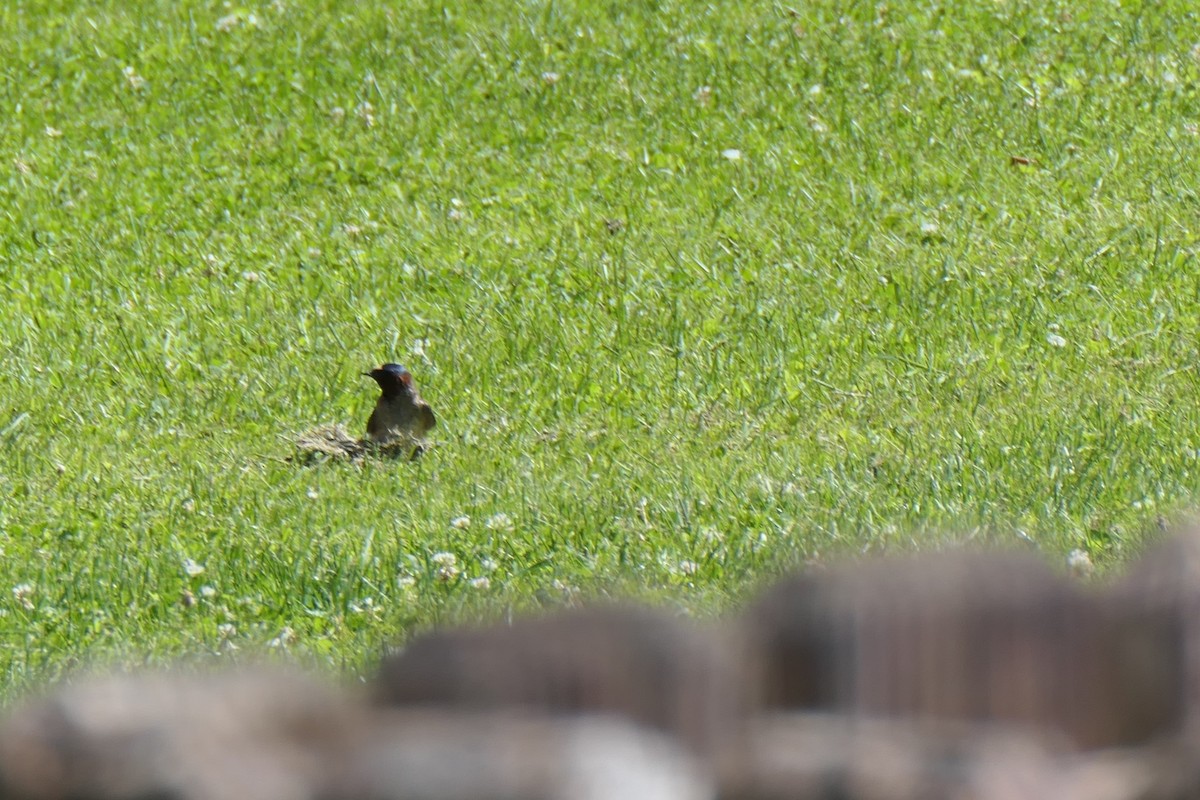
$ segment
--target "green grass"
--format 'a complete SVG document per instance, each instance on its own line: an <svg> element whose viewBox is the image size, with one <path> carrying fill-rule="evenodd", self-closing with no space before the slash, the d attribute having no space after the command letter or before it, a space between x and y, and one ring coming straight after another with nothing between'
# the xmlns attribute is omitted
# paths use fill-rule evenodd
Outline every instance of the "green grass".
<svg viewBox="0 0 1200 800"><path fill-rule="evenodd" d="M213 2L34 2L0 7L0 549L0 671L8 693L82 663L264 653L279 635L290 656L352 671L420 627L612 592L659 599L704 616L733 606L761 580L797 561L866 549L934 547L950 539L1034 540L1053 561L1078 546L1104 566L1126 559L1158 517L1188 506L1200 480L1200 271L1196 166L1200 155L1200 19L1189 3L972 2L965 8L932 3L743 3L470 2L353 4L290 0L241 8ZM438 446L418 463L293 465L291 437L322 422L364 426L376 389L360 372L385 359L407 363L439 416Z"/></svg>

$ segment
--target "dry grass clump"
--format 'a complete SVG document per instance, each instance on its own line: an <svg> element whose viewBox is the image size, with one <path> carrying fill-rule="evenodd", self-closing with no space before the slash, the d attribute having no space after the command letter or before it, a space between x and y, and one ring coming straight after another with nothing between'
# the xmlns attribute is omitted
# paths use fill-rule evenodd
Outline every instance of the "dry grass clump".
<svg viewBox="0 0 1200 800"><path fill-rule="evenodd" d="M366 439L353 437L339 424L333 423L319 426L300 434L295 441L297 453L288 460L298 463L307 464L340 459L357 462L369 456L394 459L415 459L422 453L427 445L421 445L410 439L400 439L384 444L377 444Z"/></svg>

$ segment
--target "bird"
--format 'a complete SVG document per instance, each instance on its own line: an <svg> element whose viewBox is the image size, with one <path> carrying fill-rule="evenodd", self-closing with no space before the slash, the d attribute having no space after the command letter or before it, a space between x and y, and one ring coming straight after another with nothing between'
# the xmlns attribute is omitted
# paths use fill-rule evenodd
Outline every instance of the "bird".
<svg viewBox="0 0 1200 800"><path fill-rule="evenodd" d="M386 363L362 375L374 378L382 392L367 422L367 440L374 445L405 444L410 443L415 446L413 458L421 453L427 432L436 425L436 418L429 404L422 398L415 388L411 374L404 366L393 363Z"/></svg>

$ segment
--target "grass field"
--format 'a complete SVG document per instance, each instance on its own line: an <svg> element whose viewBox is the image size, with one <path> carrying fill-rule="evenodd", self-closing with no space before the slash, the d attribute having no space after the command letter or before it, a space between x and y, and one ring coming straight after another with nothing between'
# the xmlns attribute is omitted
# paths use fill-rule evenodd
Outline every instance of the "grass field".
<svg viewBox="0 0 1200 800"><path fill-rule="evenodd" d="M0 3L0 670L7 694L85 663L278 653L352 672L419 627L614 592L659 599L701 616L721 612L770 575L798 561L867 549L934 547L950 539L1033 540L1052 561L1082 547L1102 566L1127 558L1159 517L1187 507L1200 481L1200 186L1200 18L1189 3L943 3L551 2L339 3L35 2ZM288 461L297 432L332 421L360 432L377 392L362 371L383 360L406 363L439 416L436 447L420 461L302 466Z"/></svg>

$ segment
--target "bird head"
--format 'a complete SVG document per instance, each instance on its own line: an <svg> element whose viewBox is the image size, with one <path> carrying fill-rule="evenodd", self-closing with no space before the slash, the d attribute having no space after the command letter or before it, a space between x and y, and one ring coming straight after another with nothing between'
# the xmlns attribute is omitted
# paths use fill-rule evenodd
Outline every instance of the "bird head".
<svg viewBox="0 0 1200 800"><path fill-rule="evenodd" d="M362 374L372 377L379 385L385 396L389 396L412 388L412 377L410 372L401 365L393 363L386 363L368 372Z"/></svg>

